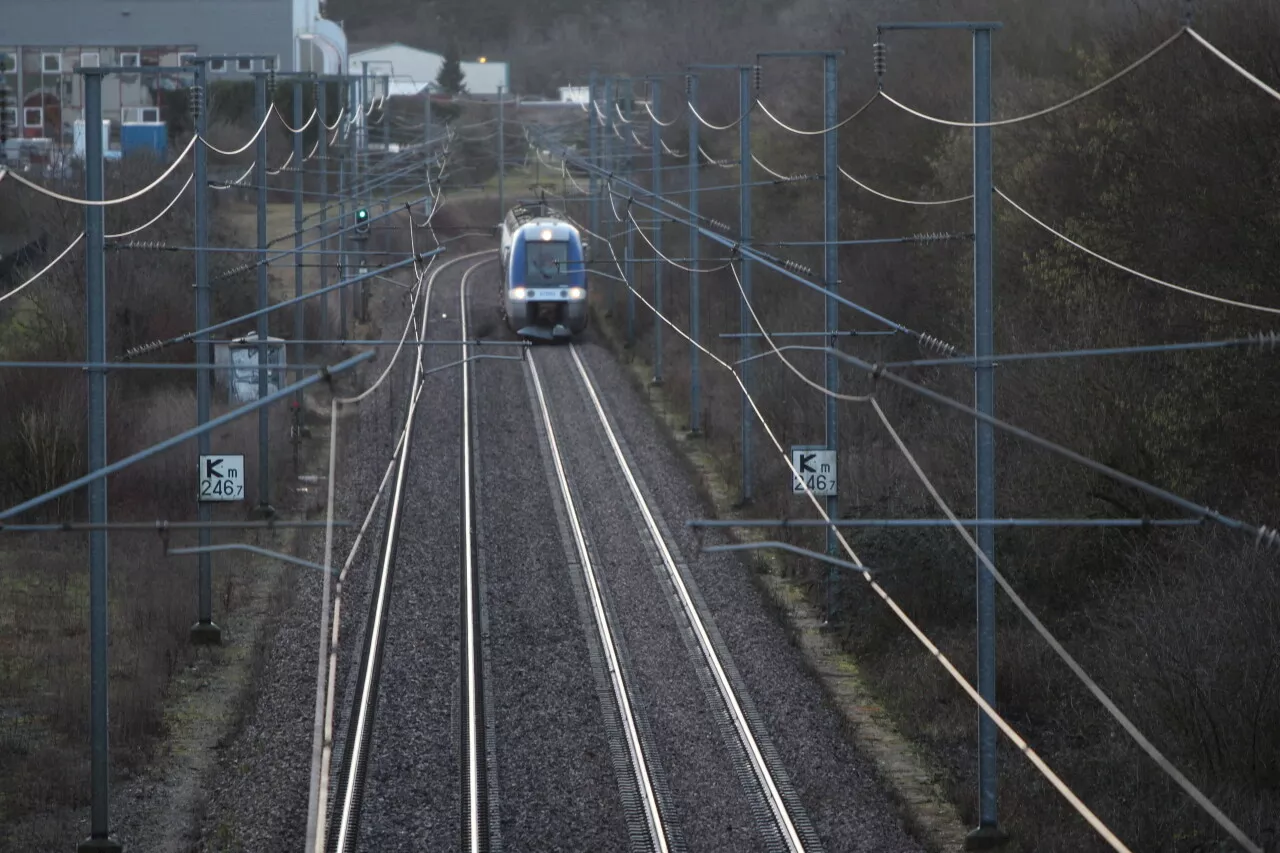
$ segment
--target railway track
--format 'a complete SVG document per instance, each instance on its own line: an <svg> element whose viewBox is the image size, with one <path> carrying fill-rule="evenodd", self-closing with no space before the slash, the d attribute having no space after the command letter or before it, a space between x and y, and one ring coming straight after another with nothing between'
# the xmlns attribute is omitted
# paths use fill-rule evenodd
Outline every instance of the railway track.
<svg viewBox="0 0 1280 853"><path fill-rule="evenodd" d="M485 624L484 585L477 558L476 514L473 454L475 439L472 421L472 363L469 345L464 345L462 365L462 459L461 496L463 543L461 580L461 635L463 639L461 682L463 688L462 741L462 831L461 848L469 853L495 853L498 845L489 820L494 796L490 783L492 724L485 695ZM469 337L468 285L475 271L495 261L496 257L474 263L464 272L460 286L459 314L463 341Z"/></svg>
<svg viewBox="0 0 1280 853"><path fill-rule="evenodd" d="M672 849L672 831L657 792L660 785L651 767L652 759L648 753L653 748L643 742L632 698L632 689L621 660L619 641L606 609L599 579L585 539L582 520L572 494L536 361L531 353L526 362L538 403L538 410L549 446L561 499L568 518L577 555L583 574L600 646L603 650L621 731L614 735L623 741L629 759L634 789L629 784L624 794L633 845L665 853Z"/></svg>
<svg viewBox="0 0 1280 853"><path fill-rule="evenodd" d="M726 754L720 785L738 782L741 792L711 796L735 798L728 811L739 824L754 825L759 850L817 853L822 847L795 794L695 589L575 345L526 351L522 366L544 455L549 459L549 486L579 600L581 628L587 631L602 717L631 851L684 853L688 810L681 807L689 789L674 794L665 769L699 760L673 749L654 734L653 717L673 713L641 675L623 634L628 605L610 590L610 556L601 557L583 503L592 497L564 456L564 409L575 406L576 428L598 431L607 449L603 461L626 486L617 503L630 508L635 530L611 531L654 556L673 618L662 630L679 632L698 680L685 682L696 695L700 682L713 719L709 733L718 728L721 747L702 745ZM428 370L420 347L410 389L420 388L428 373L460 369L460 445L457 461L457 518L428 518L439 527L458 525L458 556L455 570L458 626L453 751L457 772L456 807L436 797L412 806L432 813L424 823L434 826L431 848L446 845L441 829L468 853L498 853L501 846L497 776L497 741L488 662L484 546L477 489L477 405L506 405L505 401L480 401L474 387L475 346L463 343L459 360L446 359ZM352 701L325 849L334 853L354 853L362 848L360 824L373 738L399 546L400 525L411 510L406 496L415 479L408 476L414 426L422 394L414 398L405 419L406 436L387 510L383 546L372 588L362 652L353 676ZM482 251L443 263L426 283L420 326L425 337L436 277L463 264L457 304L462 341L470 335L469 285L495 258ZM441 711L419 719L418 726L445 724ZM437 399L432 422L442 429L440 405L449 401ZM437 738L435 762L451 750ZM592 674L575 670L575 678L589 681ZM559 390L547 389L548 370ZM572 382L576 400L566 393L565 382ZM445 769L432 763L427 771L437 775ZM399 796L394 789L378 793L382 798ZM650 651L645 651L647 667L656 665ZM451 312L436 300L441 318ZM447 663L433 678L447 678ZM383 773L382 787L395 776ZM624 516L612 523L627 527Z"/></svg>
<svg viewBox="0 0 1280 853"><path fill-rule="evenodd" d="M747 794L766 850L819 852L822 846L783 770L781 762L764 735L762 721L745 698L745 690L731 663L723 643L708 624L687 576L625 451L575 343L566 348L574 374L612 453L613 463L626 484L631 504L642 521L636 534L658 553L687 647L695 649L708 691L739 780ZM636 707L645 703L634 693L619 651L619 631L615 626L584 536L584 524L577 504L551 414L551 405L537 365L555 361L564 366L564 353L550 350L540 354L530 351L526 363L563 500L590 595L595 626L606 655L615 699L624 723L621 735L625 740L638 795L631 798L639 803L629 808L633 848L658 851L683 849L683 840L669 819L670 805L660 793L665 787L661 778L652 776L657 757L652 743L645 740ZM641 842L637 812L643 815L645 843ZM569 404L562 396L559 405Z"/></svg>
<svg viewBox="0 0 1280 853"><path fill-rule="evenodd" d="M368 620L360 656L354 674L353 700L346 719L347 734L343 744L340 769L334 781L333 809L326 819L328 827L325 849L331 853L353 853L360 848L360 830L377 709L402 522L408 510L405 499L415 426L422 395L413 395L430 373L458 366L447 364L427 369L423 347L418 347L405 422L404 444L398 462L383 531L383 546L373 583ZM475 579L470 475L471 441L463 440L463 504L465 511L462 525L464 561L460 575L465 590L462 619L464 627L463 683L466 689L467 711L482 720L479 727L464 725L465 754L469 756L484 750L482 685L484 676L478 650L480 642L479 591ZM440 276L467 262L473 262L463 271L462 298L465 305L466 283L473 271L493 259L475 261L492 250L461 256L435 267L425 285L420 318L420 331L425 337L436 282ZM467 759L463 803L486 802L483 762ZM473 817L481 812L469 809L462 819L465 834L481 837L487 821ZM469 413L468 382L464 373L463 436L467 435ZM473 850L488 850L487 846L467 847Z"/></svg>

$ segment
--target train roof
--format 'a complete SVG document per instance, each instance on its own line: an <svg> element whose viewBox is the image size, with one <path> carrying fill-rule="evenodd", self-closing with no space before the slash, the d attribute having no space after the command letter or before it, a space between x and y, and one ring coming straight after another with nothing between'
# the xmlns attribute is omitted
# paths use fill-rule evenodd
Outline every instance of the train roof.
<svg viewBox="0 0 1280 853"><path fill-rule="evenodd" d="M531 205L518 204L512 207L507 216L508 223L515 230L522 226L537 223L547 223L562 224L569 227L575 227L564 214L544 203L535 203Z"/></svg>
<svg viewBox="0 0 1280 853"><path fill-rule="evenodd" d="M562 240L572 238L578 234L578 229L573 223L559 217L551 216L530 217L519 224L512 230L513 236L518 235L527 236L531 232L539 232L543 230L551 230L554 238Z"/></svg>

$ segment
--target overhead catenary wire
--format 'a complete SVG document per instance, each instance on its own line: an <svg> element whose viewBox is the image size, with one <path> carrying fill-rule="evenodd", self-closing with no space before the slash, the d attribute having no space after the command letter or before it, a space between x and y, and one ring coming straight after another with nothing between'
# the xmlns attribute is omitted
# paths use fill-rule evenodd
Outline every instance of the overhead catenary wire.
<svg viewBox="0 0 1280 853"><path fill-rule="evenodd" d="M877 416L908 463L937 505L952 523L956 530L1022 614L1058 656L1148 756L1224 829L1250 853L1263 853L1262 848L1255 843L1167 759L1131 721L1042 623L990 560L939 493L909 450L875 398L871 396L870 401Z"/></svg>
<svg viewBox="0 0 1280 853"><path fill-rule="evenodd" d="M199 139L210 151L225 156L236 156L248 150L256 141L259 135L264 132L274 113L272 110L267 110L261 122L255 131L251 136L240 148L232 150L223 150L214 145L203 137L194 137L194 139Z"/></svg>
<svg viewBox="0 0 1280 853"><path fill-rule="evenodd" d="M304 132L318 117L318 108L314 107L311 113L301 127L295 129L289 123L287 119L277 106L273 101L271 108L275 113L278 119L287 131L293 134Z"/></svg>
<svg viewBox="0 0 1280 853"><path fill-rule="evenodd" d="M808 136L821 136L832 132L855 120L875 102L881 93L877 91L860 107L847 117L830 127L814 131L810 131L796 128L785 123L771 112L761 100L757 98L754 103L760 107L767 117L780 127L793 134Z"/></svg>
<svg viewBox="0 0 1280 853"><path fill-rule="evenodd" d="M1163 770L1216 821L1252 853L1263 852L1232 822L1153 745L1086 672L1036 616L987 556L941 496L909 450L873 395L854 397L831 392L811 380L789 362L779 351L746 295L739 278L738 280L740 294L767 343L787 366L808 385L825 394L854 402L870 403L881 422L916 475L942 511L1027 620L1059 657L1148 756ZM854 552L846 547L851 557L860 564ZM823 512L824 520L830 525L831 519Z"/></svg>
<svg viewBox="0 0 1280 853"><path fill-rule="evenodd" d="M979 693L873 577L868 571L861 574L872 588L925 647L953 679L996 724L1027 758L1089 824L1119 853L1132 853L1129 849L1057 775L1002 716L982 698ZM801 483L805 494L827 523L831 521L823 506L798 472L736 370L692 338L648 301L627 279L611 243L588 229L582 228L586 233L604 242L609 248L625 286L653 312L654 316L730 373L738 384L746 400L788 468ZM835 535L855 563L862 569L864 565L837 527Z"/></svg>
<svg viewBox="0 0 1280 853"><path fill-rule="evenodd" d="M1235 307L1267 313L1280 314L1280 309L1229 299L1178 285L1139 271L1104 256L1055 229L1014 201L996 186L993 191L1002 199L1025 217L1052 235L1091 256L1117 269L1158 285L1196 297Z"/></svg>
<svg viewBox="0 0 1280 853"><path fill-rule="evenodd" d="M8 174L16 181L41 194L53 199L85 207L97 206L102 207L122 204L136 200L149 193L162 184L178 167L194 147L198 138L193 136L186 146L160 176L143 188L123 197L104 200L89 200L65 195L49 189L7 169L0 169L0 174Z"/></svg>
<svg viewBox="0 0 1280 853"><path fill-rule="evenodd" d="M1040 110L1006 119L983 122L969 122L944 119L916 110L894 98L886 92L880 91L878 94L890 103L902 110L924 120L948 126L970 128L1007 126L1047 115L1059 111L1080 101L1098 92L1125 77L1171 46L1187 32L1189 28L1182 28L1141 57L1103 81L1063 101Z"/></svg>
<svg viewBox="0 0 1280 853"><path fill-rule="evenodd" d="M61 253L26 281L0 296L1 303L17 295L38 280L61 262L72 249L76 247L85 236L85 232L81 231ZM103 235L108 239L115 239L132 236L151 227L168 213L191 184L194 178L194 171L173 199L152 219L140 226L117 234L109 234Z"/></svg>
<svg viewBox="0 0 1280 853"><path fill-rule="evenodd" d="M1202 794L1188 781L1156 750L1150 744L1136 729L1110 700L1092 681L1074 661L1065 652L1053 637L1043 627L1035 618L1016 595L1010 587L997 572L966 531L964 534L966 540L979 556L988 569L999 579L1002 584L1019 605L1023 612L1037 627L1045 638L1063 658L1078 676L1082 678L1107 709L1126 729L1130 735L1134 737L1149 755L1196 800L1199 805L1206 809L1210 814L1216 820L1227 829L1237 840L1242 842L1251 850L1257 850L1256 846L1233 824ZM931 493L941 503L941 499L918 467L895 431L884 415L877 402L870 394L861 398L854 398L849 395L832 395L859 402L871 402L875 407L885 426L892 434L901 451L907 456L918 473L925 482ZM767 331L764 327L755 311L753 306L748 303L748 306L754 319L771 346L782 361L795 373L809 385L826 394L831 394L833 393L811 381L792 365L777 349ZM653 310L656 316L664 320L678 332L680 332L680 330L644 299L644 297L632 288L630 284L626 279L624 271L622 279L627 286ZM1272 530L1264 526L1255 529L1259 542L1267 538L1274 544L1277 534ZM805 490L809 495L812 500L829 524L830 519L826 519L826 515L813 497L807 486L805 486ZM959 529L964 530L955 519L949 508L943 504L943 507L949 517L956 525ZM1093 820L1089 820L1100 832L1106 829L1102 827ZM1121 843L1111 835L1108 839L1114 846ZM741 282L739 279L738 284L743 299L746 299L745 291L743 291ZM842 543L853 557L857 559L850 548L841 538ZM874 375L879 375L880 367L876 366ZM634 225L634 217L631 217L628 208L628 214ZM1103 834L1109 836L1109 830ZM779 444L778 448L781 453L782 449ZM615 207L615 218L617 218L616 209ZM616 253L614 253L615 261L616 263ZM802 482L804 478L799 478ZM735 269L735 278L737 278L736 273ZM1086 814L1087 819L1090 816ZM683 336L688 339L687 335ZM611 244L610 248L612 252ZM620 265L619 269L621 273Z"/></svg>
<svg viewBox="0 0 1280 853"><path fill-rule="evenodd" d="M842 176L863 190L881 198L901 204L920 206L936 206L953 204L972 200L974 196L970 193L964 196L940 200L917 200L901 198L885 193L866 184L852 175L841 166L838 170Z"/></svg>

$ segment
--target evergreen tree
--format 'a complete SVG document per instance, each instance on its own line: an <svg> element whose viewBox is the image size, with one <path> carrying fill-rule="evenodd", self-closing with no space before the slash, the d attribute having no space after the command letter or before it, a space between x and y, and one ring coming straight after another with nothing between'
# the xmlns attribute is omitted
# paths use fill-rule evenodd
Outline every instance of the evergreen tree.
<svg viewBox="0 0 1280 853"><path fill-rule="evenodd" d="M453 41L447 50L443 64L437 78L436 83L440 90L451 95L458 95L466 92L464 77L461 67L460 54L456 41Z"/></svg>

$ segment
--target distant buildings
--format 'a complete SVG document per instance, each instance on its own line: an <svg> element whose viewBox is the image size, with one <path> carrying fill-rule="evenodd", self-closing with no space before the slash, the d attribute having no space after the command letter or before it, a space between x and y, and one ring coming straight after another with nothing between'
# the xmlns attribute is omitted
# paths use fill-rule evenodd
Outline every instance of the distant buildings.
<svg viewBox="0 0 1280 853"><path fill-rule="evenodd" d="M417 95L427 86L435 82L444 63L443 55L397 43L379 46L372 46L351 52L348 63L348 74L360 76L366 63L371 77L391 76L390 95ZM468 95L481 98L496 97L500 86L503 92L510 92L509 66L504 62L479 59L475 61L462 61L461 66Z"/></svg>
<svg viewBox="0 0 1280 853"><path fill-rule="evenodd" d="M346 36L338 24L321 18L318 0L87 0L2 0L0 19L0 71L18 106L7 118L10 135L27 140L46 140L54 146L71 144L74 124L83 114L82 82L75 69L81 66L177 66L185 54L263 55L274 58L278 71L313 70L322 73L340 73L347 60ZM176 78L154 80L154 75L124 74L107 78L103 87L104 118L112 122L114 133L121 122L166 121L163 91L188 84ZM234 79L264 67L261 60L244 59L210 64L211 80Z"/></svg>

